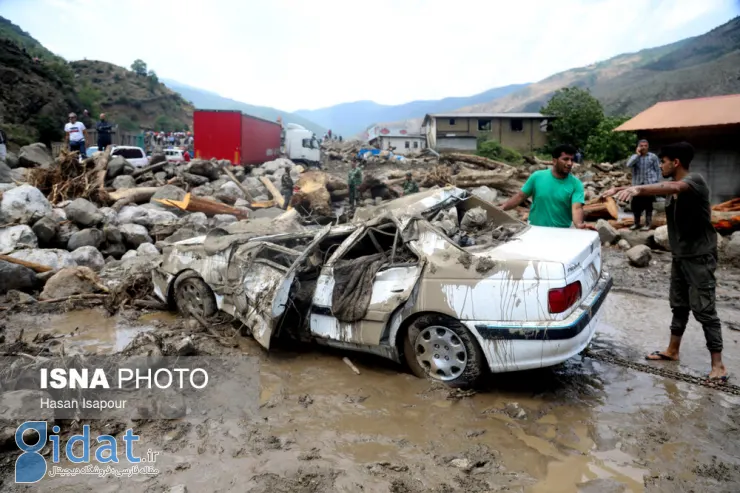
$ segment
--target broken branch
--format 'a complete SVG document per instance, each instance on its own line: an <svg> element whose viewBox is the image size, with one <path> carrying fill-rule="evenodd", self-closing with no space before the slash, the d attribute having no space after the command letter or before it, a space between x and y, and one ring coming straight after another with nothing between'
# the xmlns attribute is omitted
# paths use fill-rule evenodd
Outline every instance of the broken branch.
<svg viewBox="0 0 740 493"><path fill-rule="evenodd" d="M32 262L26 261L19 259L6 255L0 255L0 260L2 260L29 268L39 273L47 272L53 270L52 267Z"/></svg>

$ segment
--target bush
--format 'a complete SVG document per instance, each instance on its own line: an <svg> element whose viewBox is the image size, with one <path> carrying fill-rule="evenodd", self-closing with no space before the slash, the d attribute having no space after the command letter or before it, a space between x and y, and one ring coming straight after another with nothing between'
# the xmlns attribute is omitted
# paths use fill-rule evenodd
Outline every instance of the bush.
<svg viewBox="0 0 740 493"><path fill-rule="evenodd" d="M595 162L608 162L613 163L629 156L634 152L634 149L637 144L637 137L635 133L629 132L613 132L614 129L629 119L629 117L605 117L597 126L588 138L585 150L585 157Z"/></svg>
<svg viewBox="0 0 740 493"><path fill-rule="evenodd" d="M548 134L548 151L561 144L569 144L577 148L584 148L591 134L604 118L604 112L601 104L588 90L577 87L569 87L557 90L544 108L540 112L545 115L551 115L556 117L552 123L552 130Z"/></svg>
<svg viewBox="0 0 740 493"><path fill-rule="evenodd" d="M491 159L505 161L505 162L517 164L522 162L522 155L517 151L501 145L499 142L492 140L483 141L482 143L480 139L477 148L477 155Z"/></svg>

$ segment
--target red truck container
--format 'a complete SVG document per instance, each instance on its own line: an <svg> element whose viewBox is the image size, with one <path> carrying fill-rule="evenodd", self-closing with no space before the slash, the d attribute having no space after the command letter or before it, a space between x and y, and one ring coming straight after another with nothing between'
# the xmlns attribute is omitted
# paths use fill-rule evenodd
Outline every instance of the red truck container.
<svg viewBox="0 0 740 493"><path fill-rule="evenodd" d="M251 165L260 164L277 158L279 154L282 127L279 123L270 121L244 114L237 110L195 110L193 118L194 144L195 157L202 159L225 159L230 161L234 164Z"/></svg>

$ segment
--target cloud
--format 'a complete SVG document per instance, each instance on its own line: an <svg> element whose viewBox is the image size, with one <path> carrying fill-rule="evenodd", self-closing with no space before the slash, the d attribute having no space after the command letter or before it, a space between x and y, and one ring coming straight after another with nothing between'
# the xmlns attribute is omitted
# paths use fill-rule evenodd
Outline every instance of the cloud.
<svg viewBox="0 0 740 493"><path fill-rule="evenodd" d="M472 0L453 2L446 0L376 0L370 3L342 0L273 0L266 2L255 0L128 0L26 0L5 6L3 14L67 59L100 59L128 67L136 57L144 60L160 75L246 102L289 110L320 107L368 98L386 104L475 93L506 84L536 81L563 70L603 60L618 54L673 42L685 37L701 34L739 14L733 0L526 0L508 1Z"/></svg>

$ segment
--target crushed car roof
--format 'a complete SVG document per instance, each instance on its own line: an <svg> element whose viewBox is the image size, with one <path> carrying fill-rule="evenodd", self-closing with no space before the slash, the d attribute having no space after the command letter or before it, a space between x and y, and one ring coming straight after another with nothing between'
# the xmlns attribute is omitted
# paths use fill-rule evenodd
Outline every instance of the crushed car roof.
<svg viewBox="0 0 740 493"><path fill-rule="evenodd" d="M453 186L443 187L421 192L399 198L378 206L361 208L356 211L353 220L354 223L368 221L383 214L388 213L397 218L412 217L429 210L451 199L464 199L469 195L467 191Z"/></svg>

